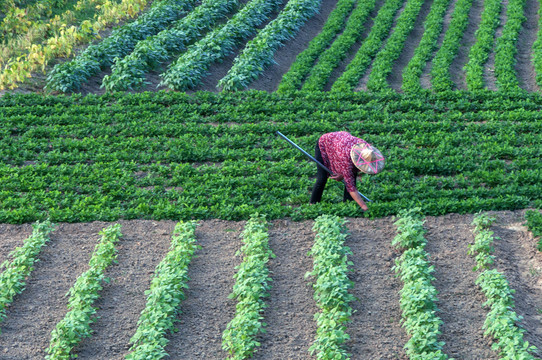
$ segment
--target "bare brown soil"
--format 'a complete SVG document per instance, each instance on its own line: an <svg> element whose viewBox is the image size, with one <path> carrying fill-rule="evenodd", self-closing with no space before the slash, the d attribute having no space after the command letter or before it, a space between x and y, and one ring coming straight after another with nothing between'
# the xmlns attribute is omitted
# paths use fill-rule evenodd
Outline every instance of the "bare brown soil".
<svg viewBox="0 0 542 360"><path fill-rule="evenodd" d="M51 331L67 312L65 294L80 274L85 271L92 251L99 237L98 231L110 224L103 222L60 224L43 251L25 290L8 309L7 318L0 326L0 360L43 359ZM352 339L346 344L354 359L407 359L403 347L408 338L400 324L399 291L403 284L394 276L393 265L400 252L390 245L396 232L392 217L375 220L351 218L347 224L350 234L346 243L352 250L353 271L349 276L355 283L352 293L359 299L351 304L355 312L347 329ZM189 271L190 280L177 325L179 331L169 336L170 342L166 349L172 358L195 359L223 359L227 354L221 349L222 333L235 312L235 301L227 298L233 287L235 267L242 260L234 254L241 247L240 235L245 222L212 220L201 222L195 233L202 248L192 262ZM129 352L129 338L135 333L139 314L145 305L144 291L148 288L155 267L167 252L174 225L173 221L122 220L123 236L118 245L117 262L106 271L112 282L105 284L97 303L98 319L92 326L95 335L84 340L76 349L80 359L121 359ZM498 359L491 349L492 340L484 337L482 327L487 311L481 304L486 300L474 282L478 274L472 271L473 259L467 255L468 245L474 241L471 223L473 215L450 214L442 217L428 217L426 222L429 259L435 267L435 285L439 293L439 315L443 321L441 340L445 342L444 352L456 359ZM268 331L258 337L261 344L255 359L314 359L307 351L314 339L317 326L312 316L318 311L313 298L313 291L304 274L312 269L312 259L306 255L314 240L311 221L275 220L269 224L269 245L277 257L269 263L273 284L263 316ZM542 254L535 250L535 240L524 226L524 211L492 212L499 219L492 229L500 239L495 242L496 267L506 275L516 292L516 312L525 318L520 324L526 329L525 339L542 349ZM29 225L0 225L0 256L4 257L29 234Z"/></svg>
<svg viewBox="0 0 542 360"><path fill-rule="evenodd" d="M532 0L526 0L524 14L526 19L519 34L517 45L518 52L516 56L517 62L515 68L521 88L528 91L537 92L540 90L535 80L535 70L532 61L533 54L532 49L533 44L536 39L539 20L538 9L539 11L539 2Z"/></svg>

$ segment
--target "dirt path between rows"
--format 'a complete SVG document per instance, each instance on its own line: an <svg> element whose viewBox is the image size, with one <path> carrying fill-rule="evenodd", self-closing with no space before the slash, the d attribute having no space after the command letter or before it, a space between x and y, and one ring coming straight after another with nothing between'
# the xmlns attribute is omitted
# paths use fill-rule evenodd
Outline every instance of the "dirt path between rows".
<svg viewBox="0 0 542 360"><path fill-rule="evenodd" d="M468 24L464 32L460 47L459 47L457 56L455 58L450 67L451 80L455 85L455 89L466 89L465 72L463 68L468 61L469 52L471 47L476 42L475 33L479 26L483 9L483 0L474 0L469 13Z"/></svg>
<svg viewBox="0 0 542 360"><path fill-rule="evenodd" d="M25 224L16 226L12 225L0 224L0 264L7 260L12 260L8 256L15 248L23 246L23 242L31 235L33 230L31 224Z"/></svg>
<svg viewBox="0 0 542 360"><path fill-rule="evenodd" d="M516 56L516 61L515 68L520 86L523 89L532 92L537 92L541 90L536 83L535 78L536 74L532 60L533 52L532 46L537 37L538 26L539 22L539 17L538 13L540 4L535 0L526 0L524 14L526 18L520 31L517 43L517 48L518 52Z"/></svg>

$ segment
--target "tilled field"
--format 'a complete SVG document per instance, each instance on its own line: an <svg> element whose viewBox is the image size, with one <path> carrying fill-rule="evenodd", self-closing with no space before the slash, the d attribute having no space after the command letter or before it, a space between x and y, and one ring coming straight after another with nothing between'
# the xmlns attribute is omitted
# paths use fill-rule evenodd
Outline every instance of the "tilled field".
<svg viewBox="0 0 542 360"><path fill-rule="evenodd" d="M8 309L7 318L0 326L0 360L42 359L49 343L51 331L66 313L66 293L80 274L85 271L100 230L110 224L103 222L59 224L41 254L25 290ZM351 304L355 311L348 329L351 339L347 345L353 359L407 359L403 349L407 336L400 324L399 291L403 284L394 276L393 265L400 252L392 248L391 241L396 233L392 218L373 220L352 218L347 225L350 233L346 243L354 252L349 258L354 264L351 278L355 283L353 294L359 299ZM189 267L190 278L178 325L179 331L169 336L170 342L166 350L173 359L223 359L226 355L221 349L221 334L235 313L235 301L228 298L234 282L235 267L242 260L234 255L241 246L240 234L245 223L211 220L202 222L195 232L201 248ZM122 359L129 349L129 340L135 331L139 315L145 304L144 292L149 286L154 268L167 253L174 221L121 221L123 237L118 244L117 262L106 271L112 282L105 285L97 305L99 319L93 324L94 336L84 340L76 350L79 359ZM474 259L467 254L468 246L474 240L471 223L473 216L452 214L441 217L428 217L425 224L428 242L426 249L435 268L435 286L439 292L439 315L443 321L441 340L446 343L443 351L456 359L499 359L491 349L491 340L484 337L482 327L487 311L483 307L484 297L475 284ZM268 331L260 336L261 346L254 359L312 359L308 351L317 330L312 316L318 309L312 297L313 292L304 276L312 267L312 259L306 255L313 243L312 221L298 222L277 219L269 224L269 244L276 256L269 264L274 281L264 316ZM542 350L542 254L535 250L535 241L524 226L524 211L491 212L498 219L491 229L500 239L495 242L496 267L506 275L512 288L516 289L516 312L524 318L521 325L526 329L525 339ZM31 233L30 225L4 225L0 226L0 262Z"/></svg>

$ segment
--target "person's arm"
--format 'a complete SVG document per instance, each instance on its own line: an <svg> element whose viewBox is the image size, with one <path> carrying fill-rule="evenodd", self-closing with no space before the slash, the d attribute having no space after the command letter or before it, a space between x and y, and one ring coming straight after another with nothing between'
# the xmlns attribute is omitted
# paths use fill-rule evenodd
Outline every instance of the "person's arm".
<svg viewBox="0 0 542 360"><path fill-rule="evenodd" d="M357 190L355 191L349 192L349 193L356 202L362 209L363 211L367 211L368 209L367 205L365 203Z"/></svg>

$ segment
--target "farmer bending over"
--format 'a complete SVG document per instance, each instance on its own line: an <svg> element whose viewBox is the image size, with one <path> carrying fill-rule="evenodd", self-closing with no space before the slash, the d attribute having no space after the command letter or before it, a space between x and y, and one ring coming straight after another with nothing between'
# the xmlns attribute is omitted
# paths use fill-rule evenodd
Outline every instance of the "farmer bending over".
<svg viewBox="0 0 542 360"><path fill-rule="evenodd" d="M356 187L356 176L361 171L368 174L375 174L381 171L384 167L385 161L380 151L362 139L353 136L346 131L327 133L321 136L316 145L315 150L315 158L332 171L334 175L332 176L325 170L319 166L317 171L316 180L312 193L310 201L311 204L320 202L328 177L338 181L344 181L345 187L343 201L349 201L354 200L365 211L369 209L360 195Z"/></svg>

